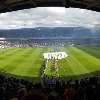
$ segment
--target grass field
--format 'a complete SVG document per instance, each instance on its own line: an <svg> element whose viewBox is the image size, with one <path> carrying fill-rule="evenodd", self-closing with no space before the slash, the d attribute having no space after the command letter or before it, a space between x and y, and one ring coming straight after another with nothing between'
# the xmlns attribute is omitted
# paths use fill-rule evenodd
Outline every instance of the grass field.
<svg viewBox="0 0 100 100"><path fill-rule="evenodd" d="M12 49L1 49L0 52L0 71L4 73L7 73L7 75L19 76L27 78L31 77L40 78L40 69L44 59L43 60L42 53L48 50L46 49L48 48L28 48L22 49L24 48L18 48L14 49L14 48Z"/></svg>
<svg viewBox="0 0 100 100"><path fill-rule="evenodd" d="M69 55L66 59L60 60L58 61L58 65L59 69L58 72L59 76L63 78L64 77L65 79L65 77L69 78L67 77L72 77L72 78L76 76L77 78L77 76L79 77L83 77L85 75L89 75L91 73L95 73L100 71L100 51L99 53L100 48L94 47L96 48L90 47L80 47L78 48L74 47L71 47L67 48L63 48L62 51L67 51L65 52ZM48 66L45 70L46 75L50 76L55 75L55 71L52 71L51 65L52 67L52 62L51 60L48 64Z"/></svg>
<svg viewBox="0 0 100 100"><path fill-rule="evenodd" d="M44 61L43 57L43 53L54 49L50 48L15 48L11 48L9 49L0 49L0 70L1 72L17 76L26 77L36 77L40 78L41 77L40 73L41 69L42 66ZM69 55L66 59L60 60L58 61L58 65L59 69L57 73L58 73L60 77L70 77L77 76L81 77L81 75L89 74L90 73L100 71L100 48L98 47L69 47L65 48L62 48L59 50L64 51ZM52 71L51 66L52 64L50 60L48 64L48 65L44 70L46 75L51 76L54 74L56 73Z"/></svg>

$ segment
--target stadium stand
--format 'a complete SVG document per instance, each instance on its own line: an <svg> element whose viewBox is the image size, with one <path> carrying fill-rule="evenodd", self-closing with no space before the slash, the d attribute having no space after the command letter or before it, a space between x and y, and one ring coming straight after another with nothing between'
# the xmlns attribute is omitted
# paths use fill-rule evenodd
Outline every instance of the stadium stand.
<svg viewBox="0 0 100 100"><path fill-rule="evenodd" d="M99 28L95 28L95 31L92 31L91 29L80 27L57 27L53 28L47 27L43 28L45 27L38 27L36 28L35 28L31 29L33 28L19 29L4 30L0 30L0 45L2 46L0 46L2 49L4 44L4 48L9 47L25 47L23 48L28 47L41 47L54 46L56 45L61 47L65 45L65 46L68 45L74 44L77 45L96 45L96 46L100 45L100 37L99 32L100 32ZM83 34L85 33L86 35ZM77 34L74 34L75 33Z"/></svg>
<svg viewBox="0 0 100 100"><path fill-rule="evenodd" d="M4 75L0 75L0 100L100 100L100 76L98 75L93 77L77 80L70 80L66 82L62 80L59 78L49 78L46 76L42 83L38 83L34 85L30 82L23 79L19 79L12 77L8 77Z"/></svg>

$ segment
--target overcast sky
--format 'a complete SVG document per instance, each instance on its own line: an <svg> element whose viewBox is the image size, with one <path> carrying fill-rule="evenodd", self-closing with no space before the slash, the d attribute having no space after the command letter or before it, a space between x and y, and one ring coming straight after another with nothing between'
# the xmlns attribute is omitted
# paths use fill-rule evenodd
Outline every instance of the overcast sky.
<svg viewBox="0 0 100 100"><path fill-rule="evenodd" d="M28 28L44 26L78 26L89 27L93 27L97 24L100 24L100 12L98 12L86 10L75 8L68 8L52 7L47 7L49 8L43 7L45 8L35 8L23 10L0 14L0 29L5 29L24 28Z"/></svg>

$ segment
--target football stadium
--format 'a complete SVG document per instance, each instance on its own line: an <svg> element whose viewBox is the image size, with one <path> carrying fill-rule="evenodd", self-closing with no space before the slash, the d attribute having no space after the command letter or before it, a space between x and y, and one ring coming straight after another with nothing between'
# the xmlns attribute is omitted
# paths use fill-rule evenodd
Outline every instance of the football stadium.
<svg viewBox="0 0 100 100"><path fill-rule="evenodd" d="M9 76L13 75L20 78L20 77L33 81L33 83L41 81L42 77L46 75L49 77L55 76L54 77L58 76L62 79L66 80L73 79L80 79L84 77L91 76L99 73L100 69L100 51L99 53L100 47L99 48L100 42L99 35L98 31L94 32L94 35L90 29L79 27L56 27L52 29L53 28L47 27L36 27L38 28L30 29L21 29L5 30L1 30L1 32L2 32L0 41L1 45L0 54L0 72ZM33 32L33 34L27 32L31 31ZM66 33L67 30L70 33ZM63 35L65 37L60 37ZM84 34L85 31L86 37ZM44 34L43 38L42 35L43 34ZM34 32L35 30L36 34ZM74 30L75 34L73 32ZM13 33L16 32L16 34ZM42 33L41 35L40 32ZM54 32L53 34L51 33ZM56 34L57 36L54 35ZM29 38L32 37L34 38Z"/></svg>
<svg viewBox="0 0 100 100"><path fill-rule="evenodd" d="M78 84L78 90L81 86L82 89L80 91L86 86L86 90L89 86L87 85L91 83L84 83L87 82L91 82L92 85L99 83L100 65L100 41L98 36L99 35L95 33L95 39L91 34L91 30L80 28L82 27L75 27L77 35L78 33L79 35L81 31L87 31L87 33L88 37L74 37L70 38L70 39L66 38L52 37L45 35L48 38L23 38L19 38L19 36L16 32L16 35L11 32L16 30L3 30L4 34L3 33L0 40L0 67L1 83L3 79L2 87L6 86L4 84L7 80L7 84L11 85L12 86L7 86L9 89L8 93L6 98L11 98L13 94L12 93L13 90L10 90L10 88L20 90L23 92L27 91L22 89L24 88L25 89L29 88L29 89L32 93L34 99L34 92L36 92L42 94L38 89L44 89L41 91L45 94L44 95L43 97L48 96L49 99L50 90L51 91L59 90L60 91L55 93L60 93L62 96L54 96L54 98L57 98L52 100L57 100L58 98L61 100L60 97L66 98L66 95L62 93L67 93L66 89L64 92L64 87L68 87L66 88L70 90L70 88L74 89L71 92L75 89L74 85L77 86ZM50 28L39 27L39 31L38 28L33 30L38 30L38 32L44 30L49 30L49 32L60 31L60 28L57 27L52 29ZM71 98L73 98L74 99L65 99L68 100L80 100L80 94L79 92L78 97L75 93L74 95L70 94ZM74 34L70 32L75 28L70 28L64 27L64 29L68 30L70 33L72 37L73 35ZM87 97L85 98L88 98L89 94L82 93L83 97L81 98L84 98L85 94ZM95 88L97 94L100 89ZM90 96L88 100L95 100L93 99L89 99L92 97ZM94 91L94 87L91 91L90 93ZM42 91L47 91L48 93L47 95L46 93ZM16 97L16 92L14 92L14 96ZM35 100L33 99L25 99L28 100ZM24 29L26 33L28 31ZM2 37L5 36L6 33L6 38ZM21 93L19 92L18 97ZM34 87L36 90L32 89ZM54 93L50 96L52 97ZM12 33L12 34L9 34L9 32ZM19 29L17 29L18 33ZM16 38L12 38L12 36L14 37ZM40 98L42 98L40 94ZM1 95L3 96L2 92ZM98 94L97 97L99 98ZM75 98L72 97L76 96ZM24 95L21 96L24 97ZM82 32L81 35L83 34ZM26 35L21 35L24 36ZM13 87L15 86L16 88ZM17 88L19 87L20 89ZM96 97L95 95L94 98Z"/></svg>
<svg viewBox="0 0 100 100"><path fill-rule="evenodd" d="M0 100L100 100L100 2L93 0L34 0L16 0L12 1L8 0L1 0L0 3L0 62Z"/></svg>

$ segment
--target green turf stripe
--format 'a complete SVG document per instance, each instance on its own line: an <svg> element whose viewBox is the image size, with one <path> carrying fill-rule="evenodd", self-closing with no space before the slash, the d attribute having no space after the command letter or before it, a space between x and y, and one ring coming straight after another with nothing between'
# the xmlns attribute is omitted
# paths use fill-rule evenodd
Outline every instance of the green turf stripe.
<svg viewBox="0 0 100 100"><path fill-rule="evenodd" d="M79 62L81 62L82 65L83 63L84 67L86 67L91 73L91 71L100 70L100 60L93 56L77 48L72 48L74 49L71 49L73 55L75 55Z"/></svg>
<svg viewBox="0 0 100 100"><path fill-rule="evenodd" d="M17 53L18 51L22 51L22 49L7 49L7 51L3 52L0 56L0 61L4 59L8 59L8 57L12 56L12 55Z"/></svg>
<svg viewBox="0 0 100 100"><path fill-rule="evenodd" d="M93 56L98 57L96 58L100 58L100 47L79 47L77 48L81 49L86 52Z"/></svg>
<svg viewBox="0 0 100 100"><path fill-rule="evenodd" d="M0 57L1 55L4 56L13 52L17 50L18 49L8 49L4 50L0 52Z"/></svg>
<svg viewBox="0 0 100 100"><path fill-rule="evenodd" d="M66 59L68 60L63 60L59 61L59 74L60 76L71 75L74 73L72 69L71 70L70 59Z"/></svg>
<svg viewBox="0 0 100 100"><path fill-rule="evenodd" d="M12 58L10 60L10 64L9 62L6 66L5 64L5 67L4 67L6 71L11 71L11 72L16 69L16 68L20 63L21 65L21 62L25 60L24 54L28 54L31 49L25 49L25 50L18 52L17 53L17 54L12 57L11 55Z"/></svg>
<svg viewBox="0 0 100 100"><path fill-rule="evenodd" d="M11 56L5 57L6 58L2 60L4 61L0 61L0 69L4 70L7 68L11 68L12 65L13 67L13 62L15 58L16 60L18 56L20 56L26 52L28 51L26 50L20 50L22 51L18 51ZM2 69L2 68L3 68L4 69Z"/></svg>
<svg viewBox="0 0 100 100"><path fill-rule="evenodd" d="M11 52L7 51L10 52L6 54L8 55L0 55L0 68L3 64L4 66L7 62L8 64L8 62L10 59L11 58L15 55L18 54L16 53L22 50L18 49L15 49L17 50L12 51L14 50L9 51ZM10 53L10 57L9 55Z"/></svg>
<svg viewBox="0 0 100 100"><path fill-rule="evenodd" d="M34 52L32 56L32 59L34 57L34 53L38 55L35 55L35 59L34 60L30 59L32 61L32 65L31 69L29 69L27 74L30 75L35 75L39 77L41 76L39 76L40 74L40 69L44 59L43 58L43 51L44 53L46 49L42 48L43 49L39 49ZM38 53L37 54L37 52L38 52Z"/></svg>
<svg viewBox="0 0 100 100"><path fill-rule="evenodd" d="M62 77L62 74L64 76L73 75L77 75L82 73L87 72L87 71L82 64L78 61L77 60L71 53L69 49L68 51L68 47L67 49L63 48L62 50L67 52L68 56L69 55L66 59L62 59L60 62L61 67L59 71L59 73Z"/></svg>
<svg viewBox="0 0 100 100"><path fill-rule="evenodd" d="M82 65L80 61L76 59L76 55L73 55L71 51L68 49L67 52L70 58L70 63L72 71L73 69L74 74L77 74L75 75L79 74L88 73L88 70L84 67L83 63Z"/></svg>
<svg viewBox="0 0 100 100"><path fill-rule="evenodd" d="M16 69L11 72L18 75L27 76L37 76L39 74L39 70L41 66L42 61L40 61L39 57L40 59L40 54L42 49L34 49L34 51L31 51L31 55L28 55L26 59L24 60L26 61L22 61L19 65L17 65Z"/></svg>

